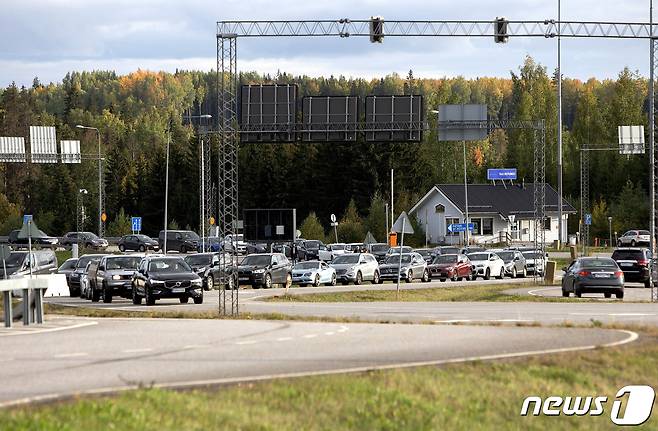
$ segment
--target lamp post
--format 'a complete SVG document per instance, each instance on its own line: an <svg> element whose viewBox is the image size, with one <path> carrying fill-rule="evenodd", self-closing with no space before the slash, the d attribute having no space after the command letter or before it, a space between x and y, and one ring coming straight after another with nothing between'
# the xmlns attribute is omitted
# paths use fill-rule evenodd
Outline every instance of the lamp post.
<svg viewBox="0 0 658 431"><path fill-rule="evenodd" d="M202 222L200 227L201 229L202 251L205 252L205 226L207 221L205 218L205 159L204 142L199 133L200 148L201 154L201 189L200 195L201 209L201 218ZM183 116L184 119L190 120L195 118L202 119L212 119L212 115L208 114L202 115L195 115Z"/></svg>
<svg viewBox="0 0 658 431"><path fill-rule="evenodd" d="M612 237L612 217L610 216L608 217L609 227L609 241L610 247L615 247L613 246Z"/></svg>
<svg viewBox="0 0 658 431"><path fill-rule="evenodd" d="M170 151L171 129L171 122L170 120L167 130L166 158L165 188L165 195L164 218L164 238L163 242L164 248L164 254L167 255L167 247L168 225L168 200L169 178L169 155Z"/></svg>
<svg viewBox="0 0 658 431"><path fill-rule="evenodd" d="M102 171L101 148L101 138L99 129L95 127L91 127L77 124L75 127L81 129L91 130L95 130L97 134L98 140L98 201L98 236L101 237L103 236L102 227L103 223L102 216L103 212L102 203Z"/></svg>
<svg viewBox="0 0 658 431"><path fill-rule="evenodd" d="M80 240L80 232L83 227L84 219L84 210L83 199L84 195L88 194L87 189L81 188L78 192L77 197L76 220L76 232L77 241L76 248L79 248ZM72 257L78 257L76 249L76 255Z"/></svg>

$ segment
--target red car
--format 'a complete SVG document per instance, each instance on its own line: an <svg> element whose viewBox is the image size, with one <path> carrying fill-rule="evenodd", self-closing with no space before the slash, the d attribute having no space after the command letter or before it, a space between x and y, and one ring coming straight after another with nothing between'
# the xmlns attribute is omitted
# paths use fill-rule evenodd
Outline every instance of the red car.
<svg viewBox="0 0 658 431"><path fill-rule="evenodd" d="M428 267L430 278L439 278L442 282L448 279L455 281L460 279L465 280L473 280L473 266L467 255L455 254L438 255Z"/></svg>

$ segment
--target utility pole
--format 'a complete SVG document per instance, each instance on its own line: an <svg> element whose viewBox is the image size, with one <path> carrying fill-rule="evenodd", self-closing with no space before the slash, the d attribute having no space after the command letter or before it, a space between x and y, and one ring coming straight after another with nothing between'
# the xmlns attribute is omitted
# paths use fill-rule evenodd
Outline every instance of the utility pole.
<svg viewBox="0 0 658 431"><path fill-rule="evenodd" d="M167 247L168 225L168 201L169 179L169 157L170 151L171 129L171 122L170 120L167 132L166 158L166 167L165 190L165 196L164 219L164 254L167 255Z"/></svg>
<svg viewBox="0 0 658 431"><path fill-rule="evenodd" d="M561 64L561 27L560 23L561 17L561 0L558 0L558 14L557 37L557 100L557 118L558 160L557 159L558 169L557 175L558 187L558 246L563 242L563 181L562 177L563 169L562 162L563 158L562 147L562 87Z"/></svg>
<svg viewBox="0 0 658 431"><path fill-rule="evenodd" d="M467 178L466 157L466 141L462 141L463 145L463 160L464 182L465 209L465 216L466 220L465 221L466 225L465 234L465 246L469 246L469 221L468 198Z"/></svg>
<svg viewBox="0 0 658 431"><path fill-rule="evenodd" d="M390 215L391 219L390 225L393 226L394 222L394 175L394 171L395 170L391 169L391 192L390 196L391 204L391 209L390 207L391 212Z"/></svg>

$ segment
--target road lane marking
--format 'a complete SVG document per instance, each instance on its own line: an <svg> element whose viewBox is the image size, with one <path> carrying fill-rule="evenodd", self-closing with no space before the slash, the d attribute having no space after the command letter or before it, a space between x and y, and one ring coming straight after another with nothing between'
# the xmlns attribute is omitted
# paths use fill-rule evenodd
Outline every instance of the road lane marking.
<svg viewBox="0 0 658 431"><path fill-rule="evenodd" d="M207 348L212 347L209 345L200 344L196 345L187 345L182 348L184 349L194 349Z"/></svg>
<svg viewBox="0 0 658 431"><path fill-rule="evenodd" d="M335 334L335 332L331 331L327 332L325 332L326 337L327 336L331 336Z"/></svg>
<svg viewBox="0 0 658 431"><path fill-rule="evenodd" d="M126 349L121 352L126 353L142 353L154 351L153 350L152 348L137 348L135 349Z"/></svg>
<svg viewBox="0 0 658 431"><path fill-rule="evenodd" d="M76 353L72 353L60 354L54 355L54 358L72 358L83 357L88 356L88 353L82 352L74 352Z"/></svg>
<svg viewBox="0 0 658 431"><path fill-rule="evenodd" d="M534 292L539 292L548 290L552 290L561 289L557 287L550 287L548 288L544 288L536 289L528 291L528 295L529 294L533 296L542 296L544 295L539 295Z"/></svg>
<svg viewBox="0 0 658 431"><path fill-rule="evenodd" d="M257 341L255 340L248 340L244 341L239 341L234 344L238 345L249 345L257 343Z"/></svg>
<svg viewBox="0 0 658 431"><path fill-rule="evenodd" d="M13 328L7 330L12 332L0 332L0 337L6 336L29 335L47 333L79 328L96 325L99 323L96 321L91 321L72 325L53 328L40 329L32 330L27 330L23 331L19 329L20 332L13 332Z"/></svg>
<svg viewBox="0 0 658 431"><path fill-rule="evenodd" d="M462 323L481 322L485 322L496 323L494 322L503 323L511 323L530 322L534 322L534 320L528 319L451 319L447 320L435 320L434 323Z"/></svg>
<svg viewBox="0 0 658 431"><path fill-rule="evenodd" d="M303 338L307 338L308 339L317 337L317 334L307 334L303 336Z"/></svg>
<svg viewBox="0 0 658 431"><path fill-rule="evenodd" d="M275 340L281 342L284 341L289 341L293 339L292 337L280 337Z"/></svg>

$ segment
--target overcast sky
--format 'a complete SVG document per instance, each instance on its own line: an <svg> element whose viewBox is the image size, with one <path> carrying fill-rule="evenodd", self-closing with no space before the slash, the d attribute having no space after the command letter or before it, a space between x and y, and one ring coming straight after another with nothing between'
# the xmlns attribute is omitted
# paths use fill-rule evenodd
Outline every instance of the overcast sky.
<svg viewBox="0 0 658 431"><path fill-rule="evenodd" d="M14 82L30 86L35 75L43 82L60 81L66 72L74 70L114 70L122 74L138 69L159 70L191 69L212 70L216 65L215 21L238 19L252 20L273 19L366 19L373 15L380 15L387 19L476 19L489 20L501 15L513 20L541 20L557 16L557 0L405 0L401 1L305 0L1 0L0 41L0 87ZM299 74L373 77L395 72L405 75L412 68L417 77L463 76L467 77L492 76L509 77L510 70L517 70L526 55L531 55L551 70L556 66L556 42L549 39L511 39L508 44L494 44L493 38L387 38L383 44L371 44L367 38L265 39L238 40L238 70L274 73L278 70ZM584 79L591 77L614 78L624 66L648 75L648 41L598 40L563 39L562 67L564 75ZM648 21L649 0L562 0L562 20Z"/></svg>

